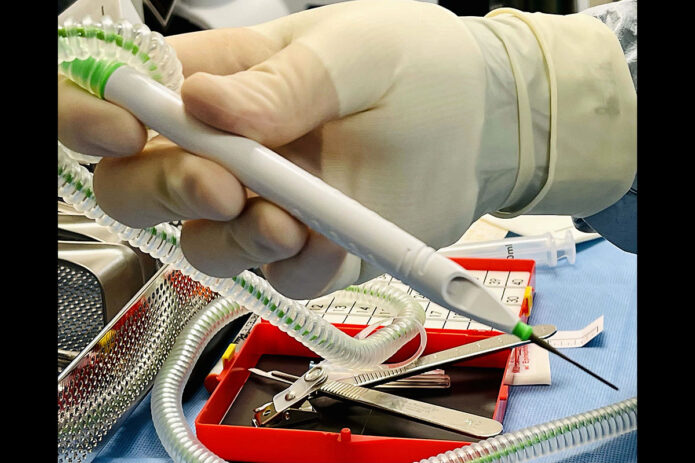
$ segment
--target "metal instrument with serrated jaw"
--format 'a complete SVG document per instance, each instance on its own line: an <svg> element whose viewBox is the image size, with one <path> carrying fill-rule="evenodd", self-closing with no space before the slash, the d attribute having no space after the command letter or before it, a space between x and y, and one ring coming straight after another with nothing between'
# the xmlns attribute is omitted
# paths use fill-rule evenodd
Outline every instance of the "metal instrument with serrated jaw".
<svg viewBox="0 0 695 463"><path fill-rule="evenodd" d="M290 384L288 388L275 395L272 401L256 409L253 423L257 426L276 426L281 423L290 424L294 421L295 405L301 402L302 421L312 418L311 411L304 402L314 394L319 394L375 408L435 426L480 438L492 437L502 432L502 424L492 419L368 388L364 386L375 386L483 355L506 349L510 349L531 342L509 334L502 334L482 340L423 356L406 366L391 369L385 368L357 374L351 377L334 380L329 377L329 367L321 364L315 366L299 377L276 371L267 372L254 368L249 368L250 372L263 377ZM534 326L534 334L543 340L556 332L556 327L549 325Z"/></svg>

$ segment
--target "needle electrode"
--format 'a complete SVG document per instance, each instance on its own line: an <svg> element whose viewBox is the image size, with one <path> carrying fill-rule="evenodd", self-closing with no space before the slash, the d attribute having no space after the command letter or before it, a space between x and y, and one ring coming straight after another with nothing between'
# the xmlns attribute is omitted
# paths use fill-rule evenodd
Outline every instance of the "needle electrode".
<svg viewBox="0 0 695 463"><path fill-rule="evenodd" d="M608 381L577 362L571 359L562 353L551 345L546 341L538 337L534 334L531 334L529 338L530 341L548 351L560 357L574 365L615 390L619 390L618 387Z"/></svg>

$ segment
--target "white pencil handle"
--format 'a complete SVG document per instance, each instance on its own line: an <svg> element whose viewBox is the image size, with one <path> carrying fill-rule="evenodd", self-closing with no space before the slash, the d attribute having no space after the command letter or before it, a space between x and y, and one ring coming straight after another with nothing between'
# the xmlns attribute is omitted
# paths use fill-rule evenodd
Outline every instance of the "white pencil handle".
<svg viewBox="0 0 695 463"><path fill-rule="evenodd" d="M426 297L457 312L507 332L512 330L518 319L502 313L508 311L500 304L481 304L478 289L484 289L477 280L457 264L440 255L421 241L326 183L274 152L252 140L215 129L201 122L186 112L180 95L126 65L113 72L105 86L104 98L127 109L145 124L189 152L214 161L228 169L248 188L279 206L314 230L324 235L350 252L410 285ZM468 306L476 301L479 310ZM487 309L483 306L498 306Z"/></svg>

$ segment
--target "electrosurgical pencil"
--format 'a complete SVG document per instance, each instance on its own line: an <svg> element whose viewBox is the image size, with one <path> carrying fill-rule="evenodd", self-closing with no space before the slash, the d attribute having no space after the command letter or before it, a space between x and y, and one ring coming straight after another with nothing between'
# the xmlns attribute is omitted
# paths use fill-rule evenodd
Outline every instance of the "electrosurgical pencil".
<svg viewBox="0 0 695 463"><path fill-rule="evenodd" d="M614 385L561 354L545 341L533 335L532 327L522 321L499 301L474 277L457 264L421 241L351 198L271 150L252 140L215 129L203 123L187 113L180 95L131 67L115 61L77 60L61 63L62 70L72 78L88 83L97 95L128 110L143 123L191 153L214 161L229 170L246 186L261 196L273 202L314 230L321 233L347 250L404 282L435 303L500 331L513 334L524 340L529 340L569 361L616 390Z"/></svg>

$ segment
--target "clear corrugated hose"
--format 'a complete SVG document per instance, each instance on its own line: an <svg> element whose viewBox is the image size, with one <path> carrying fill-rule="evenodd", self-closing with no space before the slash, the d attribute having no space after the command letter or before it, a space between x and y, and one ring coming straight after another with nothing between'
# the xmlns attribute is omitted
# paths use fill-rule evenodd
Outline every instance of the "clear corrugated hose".
<svg viewBox="0 0 695 463"><path fill-rule="evenodd" d="M92 174L78 162L93 162L99 159L76 153L58 142L58 195L78 211L114 232L122 239L220 294L222 298L200 312L185 335L178 338L173 351L157 378L153 392L159 400L153 400L153 418L161 440L175 461L199 461L202 445L195 439L181 413L180 396L169 392L182 386L190 373L188 369L206 343L204 334L210 329L216 331L248 309L279 328L334 365L346 368L369 368L383 363L421 330L425 319L424 309L404 292L389 286L373 283L346 288L354 298L386 308L396 315L391 323L364 339L350 337L300 303L279 294L263 279L248 270L233 278L215 278L198 271L186 259L180 247L180 229L165 223L146 229L131 228L114 220L103 212L96 202L92 186ZM96 22L88 18L80 22L67 21L58 28L58 70L70 79L71 64L77 60L94 62L94 74L99 74L103 62L122 62L150 76L175 91L179 91L183 79L180 65L173 50L159 33L152 32L144 25L132 25L126 21L113 22L108 17ZM100 79L88 77L73 79L90 93L99 94L93 83Z"/></svg>
<svg viewBox="0 0 695 463"><path fill-rule="evenodd" d="M182 397L184 388L196 362L209 340L225 325L246 312L243 308L227 299L219 298L204 308L190 321L179 335L170 353L158 373L151 395L151 407L153 422L157 433L166 451L175 462L221 463L225 461L206 448L197 438L189 426L182 409Z"/></svg>
<svg viewBox="0 0 695 463"><path fill-rule="evenodd" d="M379 305L388 307L397 314L393 322L366 338L361 340L348 336L305 306L276 292L268 282L248 270L233 278L218 278L205 275L194 268L185 258L181 249L178 228L168 224L162 224L146 229L136 229L125 226L106 215L96 203L91 185L91 173L68 156L59 144L58 175L58 194L66 202L96 222L107 227L127 242L178 270L223 296L237 303L260 316L305 345L314 352L334 364L345 367L370 367L382 363L419 332L419 328L424 322L425 317L423 308L406 294L392 287L373 282L358 286L345 288L357 297L374 299Z"/></svg>
<svg viewBox="0 0 695 463"><path fill-rule="evenodd" d="M186 259L181 250L178 227L162 224L146 229L135 229L124 225L107 216L96 203L92 187L92 174L74 159L74 153L58 142L58 195L76 209L112 231L131 244L211 289L256 313L334 364L346 367L369 367L382 363L418 333L425 317L422 307L400 292L388 287L379 288L375 283L370 286L350 287L351 291L378 296L381 305L388 305L398 313L395 321L362 341L346 335L303 305L279 294L263 279L248 270L233 278L218 278L209 276L195 269ZM106 18L99 23L86 19L80 23L66 22L59 30L59 71L70 77L70 64L76 60L111 60L125 63L156 79L169 88L179 91L182 81L181 68L174 51L158 33L149 31L145 25L132 26L126 21L112 22ZM76 82L94 93L93 83L89 78ZM94 73L100 72L96 63Z"/></svg>
<svg viewBox="0 0 695 463"><path fill-rule="evenodd" d="M518 463L550 455L573 448L616 437L637 429L637 398L632 398L614 404L590 411L494 437L422 460L417 463Z"/></svg>
<svg viewBox="0 0 695 463"><path fill-rule="evenodd" d="M131 229L103 214L95 202L91 187L91 173L64 154L59 147L59 181L58 194L76 209L117 233L124 240L180 270L223 296L204 309L177 339L174 347L156 378L152 394L152 414L155 427L165 449L176 462L216 461L216 456L207 450L195 437L184 418L181 406L181 394L194 363L210 337L204 335L210 330L211 335L248 309L256 313L307 346L314 352L338 366L355 368L375 366L386 360L417 333L424 322L424 312L421 306L409 295L392 287L373 282L344 289L354 298L367 304L387 307L398 315L391 324L362 340L350 337L300 303L280 295L264 280L251 272L244 272L233 279L220 279L202 275L187 263L179 247L178 228L165 224L145 230ZM205 459L199 459L205 453Z"/></svg>

